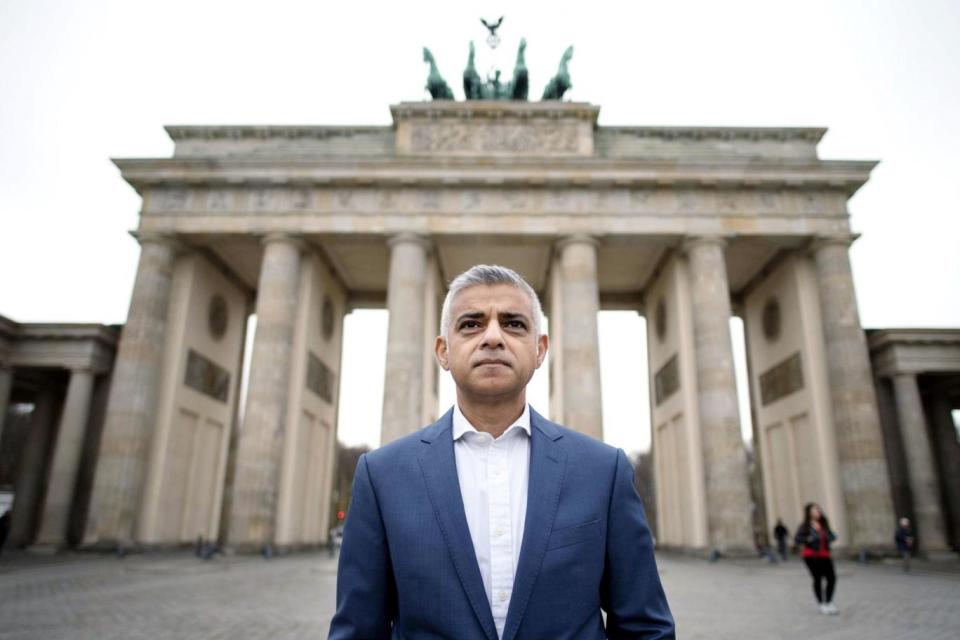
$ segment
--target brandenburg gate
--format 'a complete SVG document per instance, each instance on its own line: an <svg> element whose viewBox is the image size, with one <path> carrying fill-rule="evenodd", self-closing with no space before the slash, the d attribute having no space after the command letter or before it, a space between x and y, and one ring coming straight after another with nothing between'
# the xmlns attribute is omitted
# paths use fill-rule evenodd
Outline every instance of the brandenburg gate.
<svg viewBox="0 0 960 640"><path fill-rule="evenodd" d="M858 316L848 251L852 240L846 201L868 178L873 162L820 160L816 152L823 128L598 127L599 107L584 102L438 101L394 104L392 126L168 126L175 148L171 158L117 160L123 176L143 198L137 237L142 250L126 326L119 343L86 528L87 545L164 545L218 538L235 547L296 547L322 543L327 537L345 313L359 307L384 307L390 311L382 433L386 443L436 419L438 370L431 349L446 281L475 263L502 263L522 273L544 297L552 339L550 415L554 420L599 438L603 436L597 318L600 309L633 309L647 318L659 545L696 549L734 550L753 547L747 462L741 438L729 322L734 313L745 321L751 392L768 519L797 517L806 501L823 503L848 549L886 546L895 518L867 346ZM241 407L240 384L247 319L256 313L247 395Z"/></svg>

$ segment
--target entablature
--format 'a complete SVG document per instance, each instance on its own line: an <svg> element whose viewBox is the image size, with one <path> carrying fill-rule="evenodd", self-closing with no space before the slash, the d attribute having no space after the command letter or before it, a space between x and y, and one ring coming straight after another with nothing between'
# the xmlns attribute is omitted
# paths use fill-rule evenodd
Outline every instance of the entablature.
<svg viewBox="0 0 960 640"><path fill-rule="evenodd" d="M547 164L516 160L495 162L482 162L467 159L434 161L424 159L371 161L359 158L332 160L290 160L174 159L118 159L114 161L124 177L139 193L156 186L279 186L290 185L302 187L329 186L384 188L403 186L455 187L504 187L553 188L576 187L600 188L621 187L696 187L726 189L818 189L841 190L848 198L865 183L876 163L868 161L780 161L776 162L736 161L717 162L619 161L588 159L557 161Z"/></svg>

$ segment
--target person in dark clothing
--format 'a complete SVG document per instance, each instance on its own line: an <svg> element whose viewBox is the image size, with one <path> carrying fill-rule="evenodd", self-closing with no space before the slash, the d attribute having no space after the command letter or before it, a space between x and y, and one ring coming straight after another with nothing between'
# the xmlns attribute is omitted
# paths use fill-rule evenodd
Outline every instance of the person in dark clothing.
<svg viewBox="0 0 960 640"><path fill-rule="evenodd" d="M11 512L8 508L0 517L0 551L1 553L10 529Z"/></svg>
<svg viewBox="0 0 960 640"><path fill-rule="evenodd" d="M830 528L828 520L817 503L808 503L804 508L804 519L795 536L796 544L802 547L802 556L813 578L813 589L822 614L835 614L839 611L832 602L836 584L836 575L830 551L830 543L837 538ZM825 591L821 584L826 581Z"/></svg>
<svg viewBox="0 0 960 640"><path fill-rule="evenodd" d="M903 572L910 572L910 564L911 558L915 544L915 538L909 518L903 516L899 521L899 525L896 530L895 535L895 542L898 552L901 556L903 561Z"/></svg>
<svg viewBox="0 0 960 640"><path fill-rule="evenodd" d="M788 530L781 518L778 518L773 532L777 545L778 552L782 561L787 561L787 544Z"/></svg>

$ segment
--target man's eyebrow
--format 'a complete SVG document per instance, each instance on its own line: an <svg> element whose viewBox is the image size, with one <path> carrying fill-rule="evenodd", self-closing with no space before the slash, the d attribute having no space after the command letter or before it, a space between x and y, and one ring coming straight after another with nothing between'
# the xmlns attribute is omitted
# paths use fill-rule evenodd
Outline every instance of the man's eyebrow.
<svg viewBox="0 0 960 640"><path fill-rule="evenodd" d="M457 317L456 322L460 323L459 322L466 319L482 319L486 316L483 312L479 311L473 311L464 313Z"/></svg>
<svg viewBox="0 0 960 640"><path fill-rule="evenodd" d="M526 322L529 322L527 315L521 312L504 312L498 315L503 320L509 321L512 320L522 320Z"/></svg>

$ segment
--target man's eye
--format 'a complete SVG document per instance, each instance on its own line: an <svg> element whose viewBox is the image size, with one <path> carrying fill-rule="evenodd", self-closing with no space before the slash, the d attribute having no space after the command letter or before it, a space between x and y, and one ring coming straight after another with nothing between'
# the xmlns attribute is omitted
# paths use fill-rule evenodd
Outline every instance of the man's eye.
<svg viewBox="0 0 960 640"><path fill-rule="evenodd" d="M507 323L507 327L512 328L521 329L525 329L526 325L522 321L518 321L514 320Z"/></svg>
<svg viewBox="0 0 960 640"><path fill-rule="evenodd" d="M460 324L460 330L467 329L471 329L479 327L479 323L475 321L465 321Z"/></svg>

